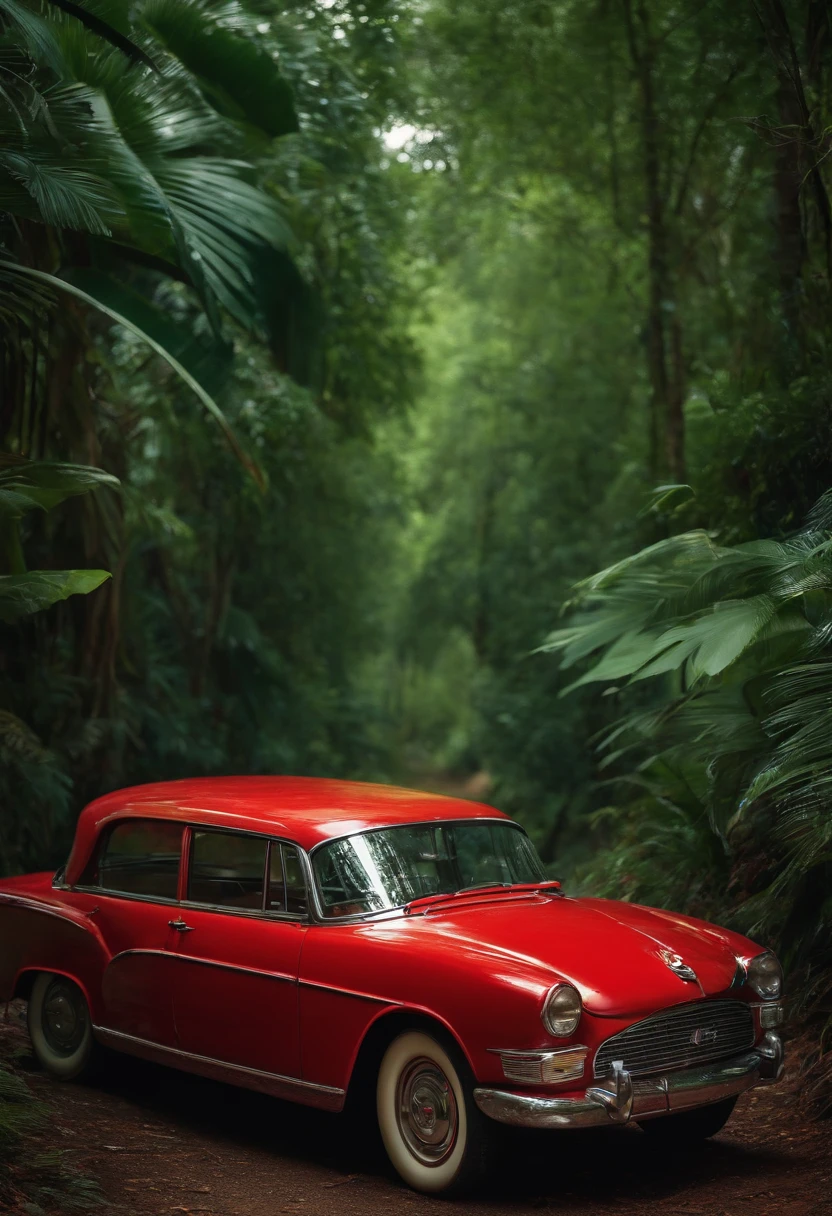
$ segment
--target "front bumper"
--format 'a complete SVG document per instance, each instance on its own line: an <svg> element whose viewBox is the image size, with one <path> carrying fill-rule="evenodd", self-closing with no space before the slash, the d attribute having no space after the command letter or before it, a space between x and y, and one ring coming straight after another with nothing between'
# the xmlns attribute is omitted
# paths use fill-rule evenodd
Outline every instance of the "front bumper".
<svg viewBox="0 0 832 1216"><path fill-rule="evenodd" d="M641 1120L709 1104L738 1094L755 1086L779 1080L783 1072L783 1047L779 1034L769 1031L755 1049L730 1059L661 1076L633 1079L620 1062L614 1063L609 1073L578 1097L547 1098L497 1089L479 1087L474 1090L474 1099L482 1112L501 1123L536 1128L585 1128L627 1123L630 1119Z"/></svg>

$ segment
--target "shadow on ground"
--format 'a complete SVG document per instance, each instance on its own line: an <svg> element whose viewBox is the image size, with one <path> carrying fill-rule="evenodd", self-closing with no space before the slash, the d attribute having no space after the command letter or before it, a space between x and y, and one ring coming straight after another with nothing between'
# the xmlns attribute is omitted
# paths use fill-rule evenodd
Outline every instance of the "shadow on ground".
<svg viewBox="0 0 832 1216"><path fill-rule="evenodd" d="M486 1194L479 1195L479 1204L555 1199L579 1206L625 1202L639 1206L689 1194L706 1185L750 1200L765 1178L767 1191L795 1167L794 1156L765 1142L755 1146L732 1139L730 1123L722 1137L684 1150L670 1150L643 1135L637 1127L596 1131L553 1133L504 1130L499 1143L500 1155ZM95 1089L121 1098L150 1115L178 1128L180 1136L205 1136L242 1151L257 1149L274 1156L327 1169L399 1186L389 1170L372 1128L350 1125L345 1116L332 1115L127 1058L116 1058Z"/></svg>

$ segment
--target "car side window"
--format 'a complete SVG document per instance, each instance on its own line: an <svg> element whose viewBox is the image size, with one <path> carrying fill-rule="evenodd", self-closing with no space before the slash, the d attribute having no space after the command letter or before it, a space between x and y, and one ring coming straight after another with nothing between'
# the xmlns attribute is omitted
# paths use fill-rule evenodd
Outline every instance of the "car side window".
<svg viewBox="0 0 832 1216"><path fill-rule="evenodd" d="M268 842L262 838L218 831L202 831L194 828L192 836L187 898L189 902L219 907L255 910L261 910L263 906L267 848Z"/></svg>
<svg viewBox="0 0 832 1216"><path fill-rule="evenodd" d="M128 820L117 824L108 831L95 859L82 879L82 885L97 887L107 891L170 900L177 899L181 845L184 828L182 824L150 820Z"/></svg>
<svg viewBox="0 0 832 1216"><path fill-rule="evenodd" d="M306 914L308 905L305 879L297 849L293 846L272 841L270 845L269 858L269 880L266 905L266 911L277 911L295 914Z"/></svg>

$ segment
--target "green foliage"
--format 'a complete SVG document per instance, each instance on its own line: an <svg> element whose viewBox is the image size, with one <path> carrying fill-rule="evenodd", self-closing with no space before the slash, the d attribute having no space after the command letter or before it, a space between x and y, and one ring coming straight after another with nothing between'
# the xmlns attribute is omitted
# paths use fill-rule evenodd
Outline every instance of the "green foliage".
<svg viewBox="0 0 832 1216"><path fill-rule="evenodd" d="M652 545L579 585L568 624L551 635L542 649L561 653L564 666L587 659L594 665L575 685L600 681L623 704L640 680L654 682L653 704L630 713L608 735L603 744L619 806L595 817L595 828L606 828L606 851L584 870L581 881L609 893L668 906L702 907L717 918L729 917L756 938L774 944L802 985L805 1006L812 1011L832 988L830 880L832 876L832 836L828 792L832 778L832 658L832 535L828 503L822 500L806 528L790 538L719 547L704 533L686 533Z"/></svg>
<svg viewBox="0 0 832 1216"><path fill-rule="evenodd" d="M6 1066L0 1064L0 1201L10 1210L23 1210L35 1214L51 1209L70 1211L87 1211L103 1204L103 1198L97 1185L70 1167L61 1152L39 1153L30 1148L29 1139L46 1130L49 1124L49 1110L37 1101L25 1081Z"/></svg>
<svg viewBox="0 0 832 1216"><path fill-rule="evenodd" d="M377 707L359 676L383 632L384 566L400 504L396 469L372 443L375 418L402 409L416 360L405 326L407 293L392 270L400 222L386 199L376 133L400 84L389 74L397 54L385 3L366 22L340 9L149 1L143 4L95 6L105 30L67 6L2 8L9 58L0 57L0 86L8 85L15 150L53 174L37 198L19 177L0 182L7 256L0 267L6 387L0 418L10 455L0 472L0 501L16 519L4 588L49 611L0 624L0 789L4 804L20 809L0 824L0 865L7 872L58 864L67 849L78 806L105 789L159 777L228 771L299 771L384 776L387 743ZM34 509L53 470L53 495L82 489L82 464L103 466L95 497L68 500L53 516ZM84 604L60 598L95 581L85 564L107 566L113 577ZM194 393L219 426L207 427L193 408ZM344 25L355 41L333 37ZM228 460L229 442L243 468Z"/></svg>
<svg viewBox="0 0 832 1216"><path fill-rule="evenodd" d="M60 462L34 461L9 453L0 453L0 512L17 516L32 508L51 509L70 497L83 494L102 485L115 487L119 484L116 478L100 469Z"/></svg>
<svg viewBox="0 0 832 1216"><path fill-rule="evenodd" d="M213 62L222 92L229 71L249 62L245 77L249 107L260 105L270 134L294 129L290 92L272 59L246 36L254 24L233 4L224 13L179 0L174 5L144 5L139 19L150 30L155 19L164 31L169 57L158 70L141 60L126 71L123 51L112 48L83 22L50 10L43 17L16 3L6 8L5 42L9 53L0 64L0 83L7 106L1 111L5 146L0 162L0 204L9 217L87 233L90 239L83 262L96 261L101 275L119 277L137 259L163 273L185 275L202 306L218 340L222 340L221 307L252 331L268 323L257 305L256 277L266 249L285 249L292 236L276 202L252 182L253 168L239 159L242 128L218 113L215 96L206 94L206 73ZM58 291L68 291L122 324L137 324L77 286L55 281L56 268L65 274L73 262L44 249L48 264L13 265L29 259L8 231L13 260L4 259L5 275L25 274ZM174 366L223 426L220 407L177 361L166 345L145 334L148 344ZM169 58L177 45L196 56L203 43L221 49L201 67L199 79L189 73L187 61ZM34 322L23 308L17 308L17 294L6 287L3 308L17 310L22 337ZM274 106L279 103L283 115L277 131Z"/></svg>
<svg viewBox="0 0 832 1216"><path fill-rule="evenodd" d="M40 571L17 575L0 575L0 620L7 622L13 621L24 615L39 611L75 594L86 594L94 590L110 577L108 572L100 570L71 570L67 571Z"/></svg>
<svg viewBox="0 0 832 1216"><path fill-rule="evenodd" d="M142 10L142 24L154 33L168 50L195 75L208 99L216 108L234 118L242 118L273 138L299 129L291 87L277 74L272 57L250 37L241 36L241 30L252 25L240 3L217 4L194 0L184 4L179 0L148 0Z"/></svg>
<svg viewBox="0 0 832 1216"><path fill-rule="evenodd" d="M589 889L736 922L783 952L811 1016L827 1017L830 981L829 677L832 430L830 362L832 30L819 0L761 0L752 6L694 0L431 0L427 3L163 0L85 4L0 0L0 440L12 455L0 465L5 594L46 611L0 622L0 801L21 810L0 822L0 864L9 871L60 862L80 802L118 784L194 773L302 771L482 790L529 826L551 871ZM61 597L99 577L113 574L92 596ZM812 1064L817 1107L829 1057Z"/></svg>
<svg viewBox="0 0 832 1216"><path fill-rule="evenodd" d="M403 454L411 500L390 607L397 662L388 669L389 702L419 707L409 690L428 686L432 700L407 722L402 768L427 747L435 768L489 772L493 800L517 814L532 831L553 871L587 889L734 921L782 950L807 1009L828 1013L829 957L826 670L829 620L828 516L808 513L830 484L830 168L821 150L830 125L831 33L826 8L809 0L744 5L616 1L602 4L431 0L409 42L416 101L390 152L391 171L412 181L411 268L426 305L417 330L427 358L416 415L384 433ZM448 637L475 657L464 669L441 660ZM438 739L434 704L458 708L439 717L446 735Z"/></svg>

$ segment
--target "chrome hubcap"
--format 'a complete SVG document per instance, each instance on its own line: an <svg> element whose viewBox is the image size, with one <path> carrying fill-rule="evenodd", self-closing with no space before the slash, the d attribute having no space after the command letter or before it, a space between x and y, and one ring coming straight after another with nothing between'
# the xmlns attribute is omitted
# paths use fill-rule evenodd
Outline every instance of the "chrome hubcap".
<svg viewBox="0 0 832 1216"><path fill-rule="evenodd" d="M425 1057L410 1062L398 1081L396 1110L399 1130L412 1155L425 1165L438 1166L452 1153L456 1141L458 1126L457 1105L452 1087L437 1064Z"/></svg>
<svg viewBox="0 0 832 1216"><path fill-rule="evenodd" d="M49 1046L58 1054L68 1056L73 1054L82 1043L87 1025L86 1011L83 999L77 989L66 980L56 978L47 990L43 1006L42 1023L43 1032Z"/></svg>

